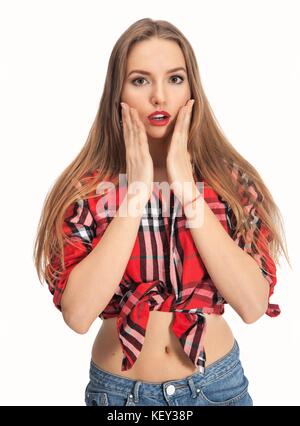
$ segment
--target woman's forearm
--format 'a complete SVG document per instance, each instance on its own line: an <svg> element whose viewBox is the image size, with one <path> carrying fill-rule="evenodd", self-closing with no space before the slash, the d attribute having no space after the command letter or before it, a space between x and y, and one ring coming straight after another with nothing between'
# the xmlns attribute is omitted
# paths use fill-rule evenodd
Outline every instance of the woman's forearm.
<svg viewBox="0 0 300 426"><path fill-rule="evenodd" d="M197 208L191 206L184 212L187 219L187 226L190 231L197 249L214 284L220 293L247 324L256 321L266 311L268 302L269 290L269 285L267 281L263 276L259 267L255 260L246 252L235 243L225 230L216 216L212 211L201 195L195 203Z"/></svg>
<svg viewBox="0 0 300 426"><path fill-rule="evenodd" d="M134 246L142 215L143 202L136 218L126 213L123 218L119 213L121 209L118 209L115 216L108 226L99 242L94 248L71 272L65 289L62 298L61 303L64 320L71 328L79 333L86 333L91 325L108 304L116 290L122 278ZM120 206L126 207L128 198L126 196ZM137 200L133 197L129 199L135 203Z"/></svg>

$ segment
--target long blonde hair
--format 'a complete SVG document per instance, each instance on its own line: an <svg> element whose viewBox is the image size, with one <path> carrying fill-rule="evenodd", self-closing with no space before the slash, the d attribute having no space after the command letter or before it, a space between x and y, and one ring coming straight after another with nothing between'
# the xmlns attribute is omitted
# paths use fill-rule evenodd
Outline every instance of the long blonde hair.
<svg viewBox="0 0 300 426"><path fill-rule="evenodd" d="M194 51L185 36L173 25L167 21L145 18L133 23L117 40L110 57L103 91L98 110L84 146L77 156L58 177L46 196L38 226L34 247L34 260L39 279L45 279L52 287L54 276L47 267L55 255L59 257L64 269L63 247L66 236L62 228L65 212L70 205L79 199L88 198L102 179L110 179L114 184L119 173L126 173L126 152L122 129L120 124L121 114L120 100L122 88L126 73L127 57L135 44L154 37L175 42L179 45L185 58L191 92L191 98L195 99L191 122L188 146L194 170L200 172L203 178L230 206L236 218L235 237L239 231L245 239L250 228L251 218L243 200L254 205L262 222L268 230L270 237L267 243L274 261L278 263L279 256L283 252L290 266L280 211L257 170L244 158L240 155L223 134L204 92ZM238 169L237 181L234 185L231 171L234 166ZM253 187L258 194L258 198L253 198ZM254 232L253 251L257 249ZM96 170L100 172L95 176L89 174ZM242 194L237 188L238 183L243 189Z"/></svg>

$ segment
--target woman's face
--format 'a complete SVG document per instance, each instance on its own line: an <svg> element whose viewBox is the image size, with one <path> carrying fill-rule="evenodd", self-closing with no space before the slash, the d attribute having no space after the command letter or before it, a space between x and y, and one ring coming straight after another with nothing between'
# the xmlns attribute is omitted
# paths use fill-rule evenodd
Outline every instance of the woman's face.
<svg viewBox="0 0 300 426"><path fill-rule="evenodd" d="M152 139L165 139L174 128L179 109L186 104L191 97L190 87L187 78L185 59L179 46L174 42L155 38L137 43L131 51L128 57L126 74L121 96L121 101L136 109L145 127L149 142ZM160 126L156 126L150 123L148 116L152 113L160 110L168 112L171 116L167 125ZM176 71L168 72L178 68L184 68ZM133 70L138 70L144 72L137 72Z"/></svg>

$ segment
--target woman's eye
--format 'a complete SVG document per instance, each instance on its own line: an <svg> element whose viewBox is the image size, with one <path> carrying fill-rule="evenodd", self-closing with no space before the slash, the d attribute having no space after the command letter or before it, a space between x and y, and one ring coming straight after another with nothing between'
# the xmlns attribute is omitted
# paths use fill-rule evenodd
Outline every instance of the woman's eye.
<svg viewBox="0 0 300 426"><path fill-rule="evenodd" d="M141 84L136 84L137 81L146 80L143 78L139 78L132 80L132 83L135 85L139 85Z"/></svg>
<svg viewBox="0 0 300 426"><path fill-rule="evenodd" d="M178 75L179 76L174 76L170 78L180 78L182 83L184 80L184 78ZM180 84L180 83L179 82L179 84Z"/></svg>
<svg viewBox="0 0 300 426"><path fill-rule="evenodd" d="M132 80L132 83L137 86L141 86L144 84L139 84L135 82L141 81L146 79L142 77L139 78L135 78L137 79ZM178 83L176 84L181 84L184 80L184 78L178 75L175 75L170 78L172 79L176 79L180 78L182 80Z"/></svg>

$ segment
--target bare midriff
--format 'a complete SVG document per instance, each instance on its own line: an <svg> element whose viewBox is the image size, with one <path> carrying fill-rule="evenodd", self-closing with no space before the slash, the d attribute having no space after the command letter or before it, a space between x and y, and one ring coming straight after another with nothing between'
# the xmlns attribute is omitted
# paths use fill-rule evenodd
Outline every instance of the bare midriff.
<svg viewBox="0 0 300 426"><path fill-rule="evenodd" d="M171 326L173 316L172 312L151 311L150 313L143 347L134 365L128 370L122 372L121 367L123 355L120 341L118 336L116 324L117 317L107 319L103 320L99 331L94 342L92 350L92 360L96 366L110 373L135 380L140 380L154 383L170 380L177 380L182 379L199 370L197 368L185 353L178 339L172 331ZM204 334L203 341L206 354L206 367L213 363L225 355L232 349L234 342L234 337L230 328L225 319L221 315L213 314L205 314L206 322L206 330Z"/></svg>

